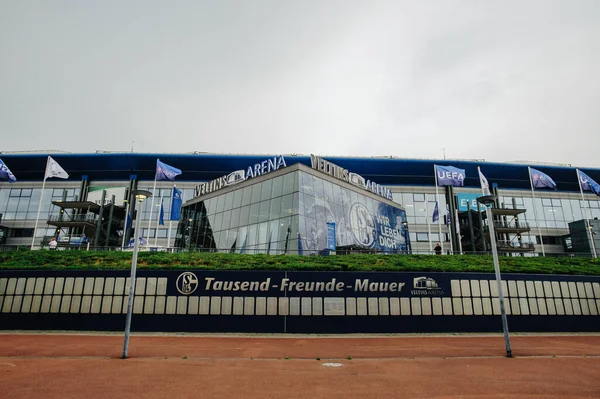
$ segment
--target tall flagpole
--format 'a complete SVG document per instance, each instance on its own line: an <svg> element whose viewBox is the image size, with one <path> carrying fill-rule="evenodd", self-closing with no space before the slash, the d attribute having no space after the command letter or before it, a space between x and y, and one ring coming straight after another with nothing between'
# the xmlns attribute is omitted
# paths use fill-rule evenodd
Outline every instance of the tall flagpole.
<svg viewBox="0 0 600 399"><path fill-rule="evenodd" d="M154 244L155 246L157 245L158 231L160 219L160 216L161 212L159 211L158 210L157 215L156 227ZM161 202L161 208L163 203L163 196L162 193L160 198Z"/></svg>
<svg viewBox="0 0 600 399"><path fill-rule="evenodd" d="M457 231L458 245L459 251L461 255L463 254L462 243L460 231L460 224L458 210L457 208L455 211L455 228Z"/></svg>
<svg viewBox="0 0 600 399"><path fill-rule="evenodd" d="M438 224L440 243L441 248L443 254L444 244L444 240L442 234L441 221L440 212L441 204L440 206L439 195L438 179L437 174L437 165L434 164L434 171L436 190L436 199L438 206Z"/></svg>
<svg viewBox="0 0 600 399"><path fill-rule="evenodd" d="M30 249L33 250L35 242L38 223L44 194L45 184L47 177L48 167L50 156L48 156L45 170L41 194L40 198L40 202L38 208L35 225L34 229L32 242L31 247Z"/></svg>
<svg viewBox="0 0 600 399"><path fill-rule="evenodd" d="M597 259L597 252L594 239L592 230L590 222L591 218L592 218L591 211L588 204L587 210L588 216L588 218L586 218L586 225L588 233L587 234L589 240L590 238L592 245L593 253L593 257ZM585 199L582 187L580 174L579 173L579 169L576 169L582 201L585 203Z"/></svg>
<svg viewBox="0 0 600 399"><path fill-rule="evenodd" d="M121 248L123 251L124 247L126 234L128 226L127 217L129 213L129 209L127 207L126 209L126 215L124 229L123 231L122 244Z"/></svg>
<svg viewBox="0 0 600 399"><path fill-rule="evenodd" d="M171 219L169 222L168 238L167 243L167 248L170 248L171 235L172 221Z"/></svg>
<svg viewBox="0 0 600 399"><path fill-rule="evenodd" d="M152 197L150 213L149 217L147 237L146 245L148 245L148 244L150 240L150 234L152 218L154 203L155 194L156 188L156 181L157 183L156 176L156 170L155 172L155 176L153 188L152 193ZM136 235L138 234L136 231Z"/></svg>
<svg viewBox="0 0 600 399"><path fill-rule="evenodd" d="M172 221L172 216L170 213L169 221L169 225L167 241L167 248L170 248L171 237ZM176 184L173 184L173 189L171 195L171 210L172 212L173 204L174 196L173 196L176 186Z"/></svg>
<svg viewBox="0 0 600 399"><path fill-rule="evenodd" d="M501 277L497 249L493 217L489 202L486 206L486 212L489 226L490 240L492 251L495 274L497 285L501 315L506 352L506 357L512 357L512 353L505 306L504 295L501 281ZM483 196L489 195L487 194L482 184L480 167L478 165L478 172Z"/></svg>
<svg viewBox="0 0 600 399"><path fill-rule="evenodd" d="M447 209L446 210L446 214L447 220L446 224L448 229L449 238L450 246L450 250L454 255L454 238L451 232L451 223L452 225L453 223L456 228L456 223L455 218L450 212L450 208L449 204L446 204Z"/></svg>
<svg viewBox="0 0 600 399"><path fill-rule="evenodd" d="M535 216L538 227L538 229L540 240L542 250L542 254L545 258L545 251L544 247L542 234L541 232L540 221L538 218L535 193L533 185L533 183L531 175L531 169L528 165L528 170L533 199L534 211Z"/></svg>
<svg viewBox="0 0 600 399"><path fill-rule="evenodd" d="M430 219L431 217L428 212L428 208L427 193L426 196L426 203L425 201L426 207L426 214L428 231L429 251L431 255L433 252L433 250L431 238L431 232ZM438 218L439 216L439 205L438 207Z"/></svg>

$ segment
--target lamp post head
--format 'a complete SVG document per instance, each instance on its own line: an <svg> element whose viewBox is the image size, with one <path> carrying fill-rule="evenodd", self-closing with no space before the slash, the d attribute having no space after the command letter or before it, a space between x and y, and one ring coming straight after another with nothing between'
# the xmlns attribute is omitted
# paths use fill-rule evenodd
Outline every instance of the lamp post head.
<svg viewBox="0 0 600 399"><path fill-rule="evenodd" d="M133 193L132 194L140 203L142 202L146 199L152 196L152 194L150 191L146 190L135 190L131 192Z"/></svg>
<svg viewBox="0 0 600 399"><path fill-rule="evenodd" d="M477 202L478 202L485 205L489 204L493 204L497 197L498 196L492 195L488 195L486 196L482 196L477 198Z"/></svg>

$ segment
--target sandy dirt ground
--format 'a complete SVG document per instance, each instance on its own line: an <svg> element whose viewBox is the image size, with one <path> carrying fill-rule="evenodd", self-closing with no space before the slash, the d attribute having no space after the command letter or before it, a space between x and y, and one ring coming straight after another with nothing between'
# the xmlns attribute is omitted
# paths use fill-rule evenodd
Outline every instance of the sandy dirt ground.
<svg viewBox="0 0 600 399"><path fill-rule="evenodd" d="M326 398L600 398L600 335L534 335L512 336L513 358L506 358L503 336L499 335L475 336L295 336L133 335L128 359L121 359L123 337L118 335L22 333L0 333L0 398L8 398ZM326 363L334 363L337 367L328 367Z"/></svg>

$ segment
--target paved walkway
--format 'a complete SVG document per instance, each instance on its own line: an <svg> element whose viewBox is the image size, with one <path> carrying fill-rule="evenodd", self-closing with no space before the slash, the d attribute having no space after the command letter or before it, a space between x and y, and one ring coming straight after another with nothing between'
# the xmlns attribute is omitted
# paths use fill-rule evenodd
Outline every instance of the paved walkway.
<svg viewBox="0 0 600 399"><path fill-rule="evenodd" d="M130 343L130 359L120 360L123 338L116 335L52 334L0 334L0 390L2 398L121 398L125 397L162 398L332 398L600 398L600 335L512 336L513 359L504 358L504 342L502 336L360 336L356 337L264 336L160 336L134 335ZM338 363L341 367L325 367L324 363Z"/></svg>

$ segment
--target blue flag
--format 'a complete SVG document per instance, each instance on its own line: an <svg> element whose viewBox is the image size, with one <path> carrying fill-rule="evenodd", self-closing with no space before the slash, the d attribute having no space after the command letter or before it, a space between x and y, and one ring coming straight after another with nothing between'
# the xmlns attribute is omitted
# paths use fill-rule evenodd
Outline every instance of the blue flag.
<svg viewBox="0 0 600 399"><path fill-rule="evenodd" d="M16 181L17 180L13 173L10 170L2 160L0 158L0 178L7 179L11 183Z"/></svg>
<svg viewBox="0 0 600 399"><path fill-rule="evenodd" d="M159 225L164 225L164 200L162 200L161 203L161 207L159 217Z"/></svg>
<svg viewBox="0 0 600 399"><path fill-rule="evenodd" d="M180 214L182 202L182 191L178 189L175 187L173 187L172 197L171 208L171 213L170 220L179 220L180 218Z"/></svg>
<svg viewBox="0 0 600 399"><path fill-rule="evenodd" d="M128 228L131 224L132 220L131 219L130 213L128 211L126 221L124 229L124 234L125 234Z"/></svg>
<svg viewBox="0 0 600 399"><path fill-rule="evenodd" d="M443 166L435 165L435 171L437 179L438 186L448 186L463 187L466 174L464 169L460 169L452 166Z"/></svg>
<svg viewBox="0 0 600 399"><path fill-rule="evenodd" d="M530 167L530 175L533 188L547 188L556 189L556 184L551 177L544 173L540 171Z"/></svg>
<svg viewBox="0 0 600 399"><path fill-rule="evenodd" d="M599 184L586 174L578 169L578 176L580 181L581 187L583 191L590 191L599 196L600 196L600 184Z"/></svg>
<svg viewBox="0 0 600 399"><path fill-rule="evenodd" d="M157 159L155 179L158 180L167 180L174 181L175 177L183 173L181 170L172 166L166 164Z"/></svg>
<svg viewBox="0 0 600 399"><path fill-rule="evenodd" d="M436 200L435 206L433 212L432 219L432 223L436 223L439 219L439 212L438 207L438 203Z"/></svg>

